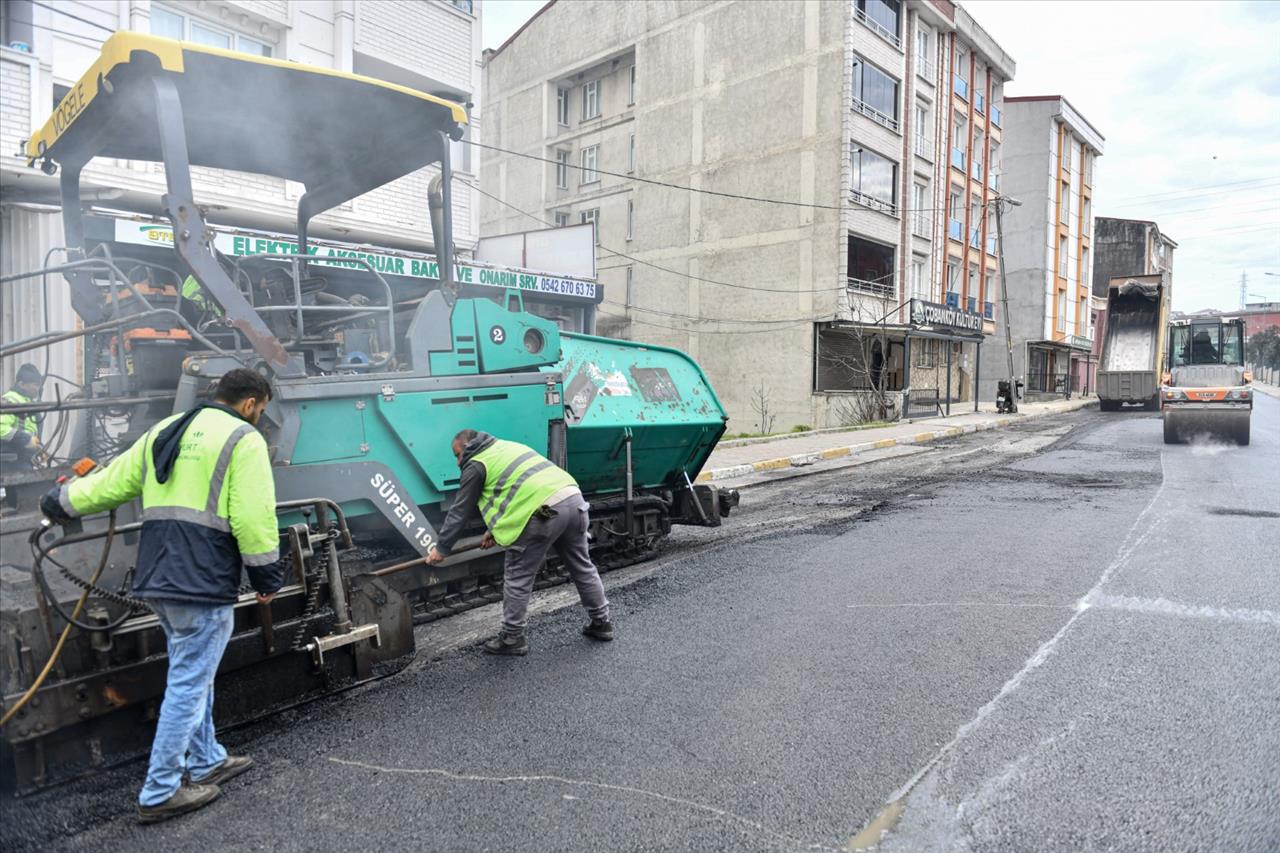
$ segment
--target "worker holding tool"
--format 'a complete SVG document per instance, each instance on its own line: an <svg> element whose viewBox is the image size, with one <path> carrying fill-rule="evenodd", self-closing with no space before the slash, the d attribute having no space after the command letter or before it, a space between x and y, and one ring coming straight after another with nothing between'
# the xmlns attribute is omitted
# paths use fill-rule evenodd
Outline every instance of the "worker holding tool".
<svg viewBox="0 0 1280 853"><path fill-rule="evenodd" d="M4 413L0 415L0 452L14 454L20 467L29 467L40 449L37 418L32 414L23 415ZM24 363L18 368L12 388L0 396L4 403L15 405L25 405L35 402L39 399L43 378L38 368L31 363Z"/></svg>
<svg viewBox="0 0 1280 853"><path fill-rule="evenodd" d="M528 605L534 582L549 549L554 548L566 566L591 620L581 631L588 638L607 642L614 638L608 603L598 572L588 553L589 504L585 501L575 480L566 472L524 444L497 439L486 433L466 428L452 439L452 450L461 470L460 485L444 522L436 545L428 552L427 563L438 564L449 554L468 520L478 511L488 527L481 547L492 547L495 543L505 548L502 632L483 646L487 653L498 655L525 655L528 651L526 632Z"/></svg>
<svg viewBox="0 0 1280 853"><path fill-rule="evenodd" d="M255 427L272 394L268 380L250 369L234 369L223 376L215 388L213 401L161 421L103 470L53 488L42 500L41 510L58 523L114 508L140 495L144 511L132 594L147 601L159 620L168 640L169 669L146 780L139 798L139 817L146 824L201 808L220 795L219 785L250 768L252 758L229 755L216 738L212 717L214 676L232 633L242 571L246 570L260 604L268 604L284 583L284 568L280 561L273 478L266 441ZM190 784L183 784L184 772L190 774Z"/></svg>

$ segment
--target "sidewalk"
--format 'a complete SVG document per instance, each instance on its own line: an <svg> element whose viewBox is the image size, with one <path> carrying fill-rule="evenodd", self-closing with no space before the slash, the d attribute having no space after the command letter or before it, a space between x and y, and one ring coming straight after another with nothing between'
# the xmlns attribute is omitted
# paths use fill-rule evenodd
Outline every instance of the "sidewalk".
<svg viewBox="0 0 1280 853"><path fill-rule="evenodd" d="M1274 398L1280 399L1280 387L1255 380L1251 384L1256 390ZM715 452L711 458L715 460Z"/></svg>
<svg viewBox="0 0 1280 853"><path fill-rule="evenodd" d="M952 405L952 416L905 421L882 427L846 430L825 430L758 438L723 441L715 449L697 480L703 482L737 479L761 472L812 465L823 461L856 456L891 447L926 443L938 439L993 429L1026 420L1069 412L1097 404L1096 396L1044 402L1022 402L1016 415L995 414L994 403L980 405L980 412L972 412L973 403Z"/></svg>

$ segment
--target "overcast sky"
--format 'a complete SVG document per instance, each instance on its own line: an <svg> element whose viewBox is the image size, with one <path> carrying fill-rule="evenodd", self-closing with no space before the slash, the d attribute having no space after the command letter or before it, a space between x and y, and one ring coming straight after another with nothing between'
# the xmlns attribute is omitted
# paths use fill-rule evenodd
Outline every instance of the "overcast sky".
<svg viewBox="0 0 1280 853"><path fill-rule="evenodd" d="M1093 208L1095 215L1155 220L1180 245L1175 254L1174 306L1180 310L1238 307L1241 273L1246 271L1252 300L1280 301L1280 0L1186 3L1097 0L969 0L961 3L1017 62L1016 78L1006 86L1006 95L1062 94L1106 137L1106 149L1096 168ZM542 0L485 0L482 8L483 46L496 48L544 4Z"/></svg>

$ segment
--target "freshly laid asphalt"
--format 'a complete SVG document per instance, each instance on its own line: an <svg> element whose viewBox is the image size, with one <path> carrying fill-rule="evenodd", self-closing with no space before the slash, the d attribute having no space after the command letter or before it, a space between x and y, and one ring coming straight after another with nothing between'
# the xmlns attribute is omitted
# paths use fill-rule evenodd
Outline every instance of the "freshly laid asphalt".
<svg viewBox="0 0 1280 853"><path fill-rule="evenodd" d="M326 850L840 850L878 841L882 849L979 850L1175 849L1272 850L1280 848L1280 458L1280 400L1259 398L1251 447L1163 446L1158 416L1089 410L994 432L963 436L876 463L770 479L746 489L741 508L717 531L681 530L658 562L608 575L619 639L600 645L578 636L582 613L574 606L536 616L527 659L493 659L455 640L467 617L426 626L420 663L394 677L225 734L228 745L260 762L205 810L152 828L137 826L131 810L144 767L137 763L0 806L0 843L5 849Z"/></svg>

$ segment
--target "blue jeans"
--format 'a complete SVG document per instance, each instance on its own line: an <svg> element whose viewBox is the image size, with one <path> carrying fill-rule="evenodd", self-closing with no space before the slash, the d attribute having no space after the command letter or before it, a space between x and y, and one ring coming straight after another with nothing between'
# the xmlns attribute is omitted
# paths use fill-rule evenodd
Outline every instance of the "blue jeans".
<svg viewBox="0 0 1280 853"><path fill-rule="evenodd" d="M219 766L227 758L227 751L217 742L212 716L215 674L234 628L233 605L193 604L156 600L149 602L166 634L169 663L166 689L153 742L147 778L139 798L141 806L154 806L166 801L178 791L185 769L197 781Z"/></svg>

